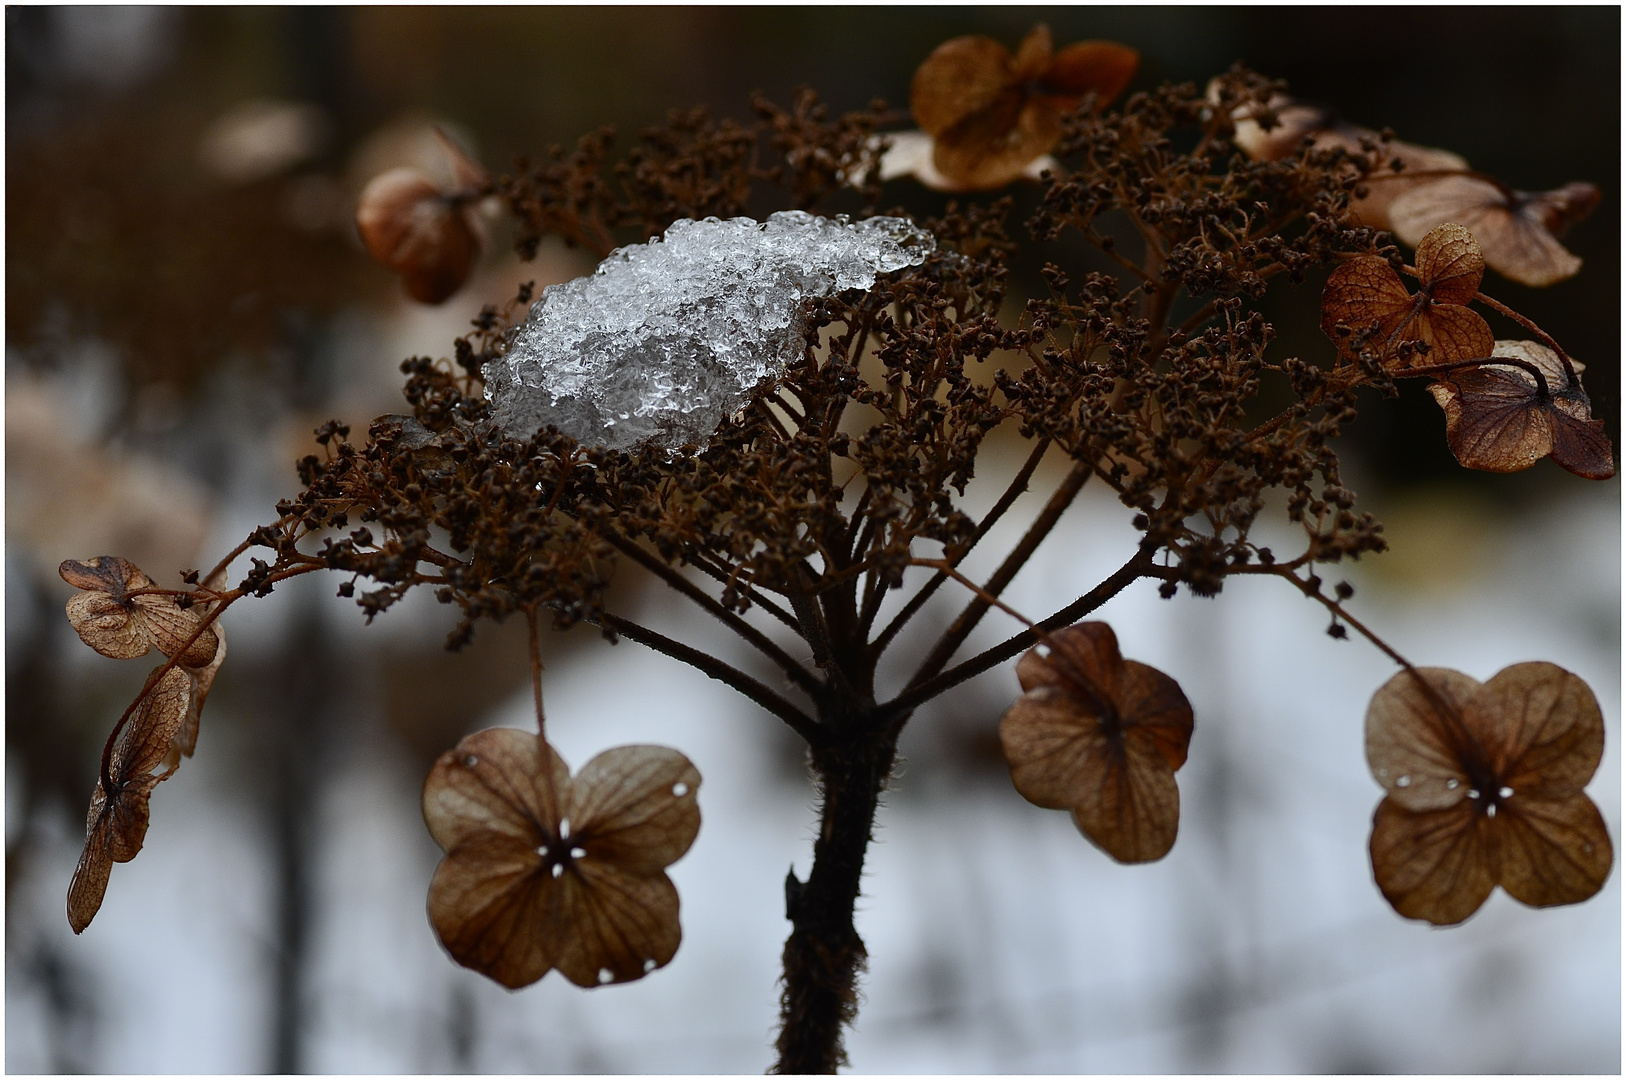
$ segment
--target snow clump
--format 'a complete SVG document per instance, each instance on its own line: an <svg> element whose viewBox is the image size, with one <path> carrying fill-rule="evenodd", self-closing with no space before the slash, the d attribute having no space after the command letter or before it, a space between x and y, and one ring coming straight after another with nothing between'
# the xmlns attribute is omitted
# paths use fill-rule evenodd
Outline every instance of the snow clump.
<svg viewBox="0 0 1626 1080"><path fill-rule="evenodd" d="M765 224L748 218L679 220L658 240L615 250L591 275L546 288L511 338L503 356L485 365L486 394L500 427L522 438L549 424L582 443L624 451L647 443L671 451L691 443L702 447L725 418L746 406L757 387L777 380L804 349L805 300L873 286L877 275L922 263L935 244L932 235L903 218L877 217L857 222L794 211L773 214Z"/></svg>

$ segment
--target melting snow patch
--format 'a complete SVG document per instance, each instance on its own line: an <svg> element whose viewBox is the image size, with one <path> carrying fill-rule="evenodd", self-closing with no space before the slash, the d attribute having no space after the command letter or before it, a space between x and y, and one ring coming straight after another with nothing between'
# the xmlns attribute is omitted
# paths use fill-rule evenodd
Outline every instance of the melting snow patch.
<svg viewBox="0 0 1626 1080"><path fill-rule="evenodd" d="M854 223L795 211L776 213L764 224L745 218L676 221L661 240L617 249L589 276L546 288L500 358L486 365L484 374L496 421L508 432L525 437L549 423L583 443L625 450L645 443L671 450L690 443L703 446L724 418L745 406L755 388L778 379L803 350L804 300L872 286L879 274L922 263L935 244L930 234L902 218L878 217Z"/></svg>

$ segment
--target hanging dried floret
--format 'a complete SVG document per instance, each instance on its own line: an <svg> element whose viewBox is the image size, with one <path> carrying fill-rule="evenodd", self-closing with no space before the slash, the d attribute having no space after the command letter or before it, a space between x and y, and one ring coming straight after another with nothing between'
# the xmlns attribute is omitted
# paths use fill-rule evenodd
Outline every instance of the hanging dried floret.
<svg viewBox="0 0 1626 1080"><path fill-rule="evenodd" d="M1573 276L1579 271L1582 262L1558 242L1571 226L1587 218L1602 198L1597 186L1579 181L1548 192L1530 193L1517 191L1478 175L1448 177L1408 190L1393 201L1388 226L1402 242L1414 245L1441 222L1457 222L1469 230L1479 242L1487 267L1521 284L1542 288Z"/></svg>
<svg viewBox="0 0 1626 1080"><path fill-rule="evenodd" d="M1588 479L1606 479L1614 475L1615 465L1604 423L1591 417L1589 401L1579 382L1580 364L1566 365L1554 351L1535 341L1497 341L1492 355L1517 362L1508 365L1486 364L1446 374L1428 388L1446 415L1448 444L1463 467L1495 472L1520 471L1548 455L1564 469Z"/></svg>
<svg viewBox="0 0 1626 1080"><path fill-rule="evenodd" d="M1093 94L1099 109L1124 91L1139 64L1136 50L1107 41L1082 41L1055 53L1050 30L1039 24L1023 39L1014 57L1001 43L983 36L960 37L941 44L917 69L911 88L911 112L922 130L934 140L932 160L936 172L955 190L984 190L1000 187L1022 176L1034 160L1054 149L1061 137L1061 118Z"/></svg>
<svg viewBox="0 0 1626 1080"><path fill-rule="evenodd" d="M555 967L579 987L634 980L670 961L680 942L678 894L663 870L687 851L699 829L698 772L682 753L657 746L620 747L598 755L574 778L552 747L536 735L514 729L491 729L469 736L439 759L425 782L422 805L431 834L447 853L431 882L428 905L435 931L454 959L512 989L529 985Z"/></svg>
<svg viewBox="0 0 1626 1080"><path fill-rule="evenodd" d="M1520 902L1539 907L1582 902L1600 890L1612 866L1612 845L1600 813L1582 790L1597 768L1603 749L1603 722L1595 696L1581 679L1548 662L1528 662L1505 668L1485 684L1450 669L1424 668L1398 673L1374 695L1366 719L1367 758L1374 776L1388 793L1376 810L1370 848L1376 883L1399 914L1443 925L1461 922L1476 911L1498 883Z"/></svg>
<svg viewBox="0 0 1626 1080"><path fill-rule="evenodd" d="M76 934L86 929L101 905L113 862L130 862L142 847L150 816L149 801L153 788L172 774L175 767L170 761L176 739L192 706L194 677L177 665L166 672L136 708L109 754L106 773L110 788L100 778L90 803L85 844L68 892L67 909L70 925Z"/></svg>
<svg viewBox="0 0 1626 1080"><path fill-rule="evenodd" d="M183 608L174 591L158 589L150 578L128 561L113 556L101 556L82 562L67 559L58 569L64 580L82 591L70 598L66 607L68 619L81 639L100 654L119 660L143 656L155 647L167 656L179 656L180 663L195 668L211 664L218 647L218 637L211 627L200 630L203 621L196 609Z"/></svg>
<svg viewBox="0 0 1626 1080"><path fill-rule="evenodd" d="M357 229L370 254L380 263L401 275L411 298L436 305L454 294L468 278L485 242L485 229L475 209L475 202L490 190L486 172L437 128L434 133L452 166L458 186L445 191L419 170L407 167L393 169L374 178L363 191L356 212Z"/></svg>
<svg viewBox="0 0 1626 1080"><path fill-rule="evenodd" d="M1123 659L1110 625L1089 621L1049 634L1047 643L1026 653L1016 669L1024 693L1001 720L1000 735L1016 789L1029 801L1050 809L1070 809L1081 832L1116 860L1129 864L1161 859L1173 846L1179 822L1179 794L1173 773L1183 765L1193 727L1192 708L1174 679L1146 665Z"/></svg>
<svg viewBox="0 0 1626 1080"><path fill-rule="evenodd" d="M1429 351L1412 353L1408 364L1415 367L1490 356L1495 340L1485 319L1464 306L1477 295L1485 264L1472 234L1458 224L1443 224L1431 231L1418 246L1415 259L1420 291L1412 295L1389 262L1374 256L1359 256L1340 265L1329 277L1322 299L1321 329L1347 353L1369 350L1385 362L1395 357L1398 347L1411 340L1425 344Z"/></svg>

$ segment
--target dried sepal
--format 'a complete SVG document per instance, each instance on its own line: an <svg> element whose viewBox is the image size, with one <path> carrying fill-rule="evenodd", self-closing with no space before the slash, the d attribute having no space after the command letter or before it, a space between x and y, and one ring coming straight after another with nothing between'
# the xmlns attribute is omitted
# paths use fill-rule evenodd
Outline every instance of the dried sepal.
<svg viewBox="0 0 1626 1080"><path fill-rule="evenodd" d="M1521 361L1540 372L1546 388L1525 367L1492 363L1447 374L1428 388L1445 413L1447 442L1462 466L1492 472L1512 472L1527 468L1546 455L1571 473L1590 479L1607 479L1615 474L1613 455L1603 422L1590 417L1590 403L1577 377L1572 377L1559 357L1549 348L1535 341L1504 340L1495 342L1492 356Z"/></svg>
<svg viewBox="0 0 1626 1080"><path fill-rule="evenodd" d="M1029 651L1018 664L1018 677L1025 692L1001 719L1000 736L1017 790L1028 800L1046 808L1071 810L1078 828L1116 861L1130 863L1153 861L1168 853L1175 840L1179 815L1179 794L1173 773L1183 765L1193 726L1192 708L1175 681L1152 667L1123 659L1110 626L1089 621L1049 634L1048 644Z"/></svg>
<svg viewBox="0 0 1626 1080"><path fill-rule="evenodd" d="M1448 176L1407 190L1395 198L1389 210L1389 227L1404 244L1416 245L1431 230L1446 220L1461 224L1476 237L1489 267L1516 282L1535 287L1543 287L1574 276L1583 262L1560 244L1558 239L1572 225L1587 217L1602 198L1596 185L1575 182L1549 192L1529 193L1511 190L1480 176Z"/></svg>
<svg viewBox="0 0 1626 1080"><path fill-rule="evenodd" d="M92 797L87 818L87 838L67 895L68 922L76 934L85 930L101 906L113 862L128 862L141 850L150 817L149 800L153 788L175 771L168 759L191 706L194 679L178 665L164 674L135 709L111 752L108 769L112 790L105 790L99 778Z"/></svg>
<svg viewBox="0 0 1626 1080"><path fill-rule="evenodd" d="M918 67L911 86L911 111L920 128L933 139L932 172L944 180L943 190L971 191L996 189L1028 173L1032 163L1053 149L1061 138L1061 117L1093 94L1099 108L1123 92L1138 65L1138 53L1124 46L1102 41L1080 42L1055 53L1049 29L1040 24L1025 37L1014 56L1002 44L983 36L958 37L942 44Z"/></svg>
<svg viewBox="0 0 1626 1080"><path fill-rule="evenodd" d="M1409 292L1392 266L1375 256L1359 256L1336 267L1323 290L1321 324L1323 331L1346 353L1368 348L1384 361L1392 360L1403 342L1421 342L1429 348L1412 356L1410 367L1489 357L1495 341L1486 320L1463 305L1477 292L1484 264L1472 235L1460 225L1446 224L1433 229L1417 248L1418 293Z"/></svg>
<svg viewBox="0 0 1626 1080"><path fill-rule="evenodd" d="M1497 884L1523 902L1537 907L1580 902L1599 891L1612 865L1612 845L1595 806L1582 790L1602 758L1603 726L1596 699L1581 679L1549 663L1533 662L1509 666L1484 684L1448 669L1416 669L1395 675L1373 698L1366 719L1368 764L1387 792L1375 814L1370 849L1375 878L1384 895L1400 914L1442 925L1459 923L1476 911Z"/></svg>
<svg viewBox="0 0 1626 1080"><path fill-rule="evenodd" d="M81 590L66 602L67 617L82 641L102 655L117 659L138 658L156 647L167 656L178 656L182 664L194 668L210 664L219 642L214 630L204 627L196 608L182 608L175 596L157 592L142 592L156 588L150 578L126 559L104 555L84 562L67 560L58 569L64 580Z"/></svg>
<svg viewBox="0 0 1626 1080"><path fill-rule="evenodd" d="M687 851L699 829L698 773L680 752L655 746L621 747L590 760L574 780L554 750L536 735L512 729L494 729L470 735L439 759L426 780L423 805L431 834L447 853L430 884L429 913L437 934L454 959L512 989L530 984L555 967L580 987L634 980L670 961L680 942L677 893L663 870Z"/></svg>

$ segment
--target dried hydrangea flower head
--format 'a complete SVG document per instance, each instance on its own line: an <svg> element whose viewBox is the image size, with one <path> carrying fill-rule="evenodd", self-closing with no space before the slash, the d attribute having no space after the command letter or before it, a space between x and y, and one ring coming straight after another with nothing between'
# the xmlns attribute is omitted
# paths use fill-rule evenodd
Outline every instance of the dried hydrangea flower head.
<svg viewBox="0 0 1626 1080"><path fill-rule="evenodd" d="M68 620L83 641L98 653L118 660L144 656L154 647L167 656L178 656L181 663L194 668L211 663L219 643L214 629L204 628L197 610L183 608L174 594L157 588L152 580L128 560L103 555L83 562L68 559L59 566L60 577L81 591L67 601Z"/></svg>
<svg viewBox="0 0 1626 1080"><path fill-rule="evenodd" d="M1373 350L1381 360L1389 360L1403 342L1418 341L1429 347L1426 355L1412 354L1411 367L1488 357L1495 342L1486 320L1465 306L1477 295L1485 264L1472 234L1458 224L1443 224L1431 231L1418 245L1415 258L1420 291L1412 295L1388 261L1374 256L1359 256L1341 264L1330 275L1322 296L1322 329L1345 352L1359 351L1356 346Z"/></svg>
<svg viewBox="0 0 1626 1080"><path fill-rule="evenodd" d="M1445 374L1428 388L1446 415L1448 444L1463 467L1495 472L1520 471L1546 456L1570 472L1589 479L1608 479L1616 470L1604 423L1591 417L1589 401L1578 380L1582 365L1564 362L1552 349L1535 341L1498 340L1491 354L1517 364L1486 364Z"/></svg>
<svg viewBox="0 0 1626 1080"><path fill-rule="evenodd" d="M420 170L408 167L394 168L374 178L362 192L356 212L357 229L365 246L376 261L401 275L408 295L423 303L438 304L453 295L467 280L485 244L485 231L474 205L489 190L490 182L483 168L469 157L437 127L435 135L452 166L458 184L452 190L443 189Z"/></svg>
<svg viewBox="0 0 1626 1080"><path fill-rule="evenodd" d="M142 847L150 816L149 800L153 788L172 774L178 761L174 749L192 705L194 679L178 665L165 673L135 710L112 750L106 767L112 786L108 790L99 778L90 803L85 844L68 892L67 911L71 927L77 935L89 925L102 903L113 862L130 862Z"/></svg>
<svg viewBox="0 0 1626 1080"><path fill-rule="evenodd" d="M922 263L935 246L932 236L902 218L878 217L856 222L791 211L776 213L763 224L747 218L676 221L659 240L615 250L591 275L546 288L500 358L485 365L486 394L498 423L509 433L525 439L549 424L581 443L625 450L645 443L673 451L689 443L703 447L722 420L746 406L757 387L776 381L804 349L805 301L872 286L879 275Z"/></svg>
<svg viewBox="0 0 1626 1080"><path fill-rule="evenodd" d="M1370 769L1387 794L1376 810L1370 847L1374 875L1383 894L1400 914L1440 925L1459 923L1475 912L1498 884L1523 903L1539 907L1582 902L1600 890L1612 867L1612 845L1597 806L1582 792L1602 757L1604 730L1598 702L1582 680L1551 663L1529 662L1505 668L1483 685L1461 672L1437 668L1410 669L1395 676L1374 695L1366 718L1366 751Z"/></svg>
<svg viewBox="0 0 1626 1080"><path fill-rule="evenodd" d="M1193 727L1193 710L1176 682L1158 670L1122 657L1113 630L1104 622L1086 622L1049 634L1047 643L1025 653L1016 670L1024 693L1001 719L1000 736L1017 790L1032 803L1051 809L1070 809L1080 831L1115 860L1126 863L1152 862L1166 855L1176 839L1179 815L1179 793L1174 774L1184 763Z"/></svg>
<svg viewBox="0 0 1626 1080"><path fill-rule="evenodd" d="M1093 93L1099 109L1123 92L1139 65L1136 50L1107 41L1082 41L1055 53L1050 31L1041 23L1024 38L1014 56L1000 43L985 36L966 36L943 43L918 67L911 86L911 110L916 123L934 142L932 161L936 172L958 191L996 189L1022 176L1034 160L1054 149L1061 137L1061 118Z"/></svg>
<svg viewBox="0 0 1626 1080"><path fill-rule="evenodd" d="M1405 192L1393 200L1388 226L1402 242L1415 246L1435 226L1448 221L1462 224L1476 237L1488 267L1515 282L1541 288L1576 275L1583 263L1558 242L1571 226L1586 218L1602 199L1597 186L1582 182L1568 184L1553 191L1534 193L1516 191L1482 176L1443 177Z"/></svg>
<svg viewBox="0 0 1626 1080"><path fill-rule="evenodd" d="M436 932L454 959L512 989L530 985L555 967L580 987L635 980L670 961L680 944L679 898L664 869L687 851L699 830L698 772L680 752L650 745L610 749L591 760L574 779L554 749L537 735L515 729L490 729L467 737L438 760L425 783L422 808L431 834L447 854L432 879L427 907Z"/></svg>

